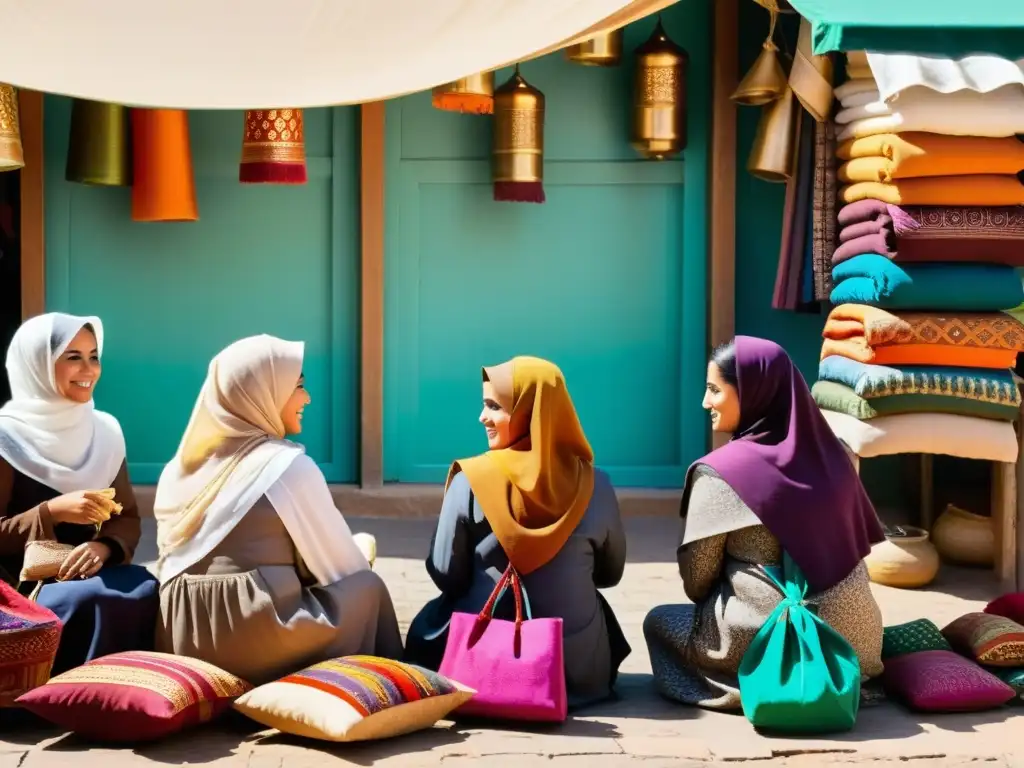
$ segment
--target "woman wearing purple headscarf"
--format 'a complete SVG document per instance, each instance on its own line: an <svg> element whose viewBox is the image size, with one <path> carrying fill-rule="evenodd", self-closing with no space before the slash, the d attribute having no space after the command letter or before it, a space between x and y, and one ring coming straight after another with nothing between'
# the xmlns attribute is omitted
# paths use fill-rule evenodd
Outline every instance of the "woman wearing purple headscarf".
<svg viewBox="0 0 1024 768"><path fill-rule="evenodd" d="M662 605L650 611L643 624L657 688L666 697L683 703L724 710L739 710L738 668L750 642L783 597L763 569L780 564L785 550L806 576L819 616L845 637L858 655L865 678L881 674L882 619L862 560L885 535L845 449L820 414L801 375L783 349L771 341L742 336L716 350L708 366L704 408L710 412L713 431L732 434L731 441L694 464L687 473L681 508L685 528L676 554L685 592L695 605Z"/></svg>

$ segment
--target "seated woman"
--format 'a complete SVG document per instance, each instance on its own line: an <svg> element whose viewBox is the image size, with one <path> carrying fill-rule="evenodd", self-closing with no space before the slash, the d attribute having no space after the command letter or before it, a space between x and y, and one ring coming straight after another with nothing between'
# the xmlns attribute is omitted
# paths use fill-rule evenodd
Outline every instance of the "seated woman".
<svg viewBox="0 0 1024 768"><path fill-rule="evenodd" d="M565 673L570 707L605 700L611 693L619 666L631 650L611 609L597 589L616 586L624 573L626 542L615 494L607 475L593 467L593 454L581 427L560 370L551 362L531 357L517 357L508 363L483 369L483 409L479 419L486 431L489 450L484 454L452 464L442 508L425 567L442 594L426 605L412 622L407 639L407 660L435 670L440 666L447 638L447 624L453 612L479 613L510 561L520 574L535 616L563 618ZM514 618L511 596L498 604L497 617Z"/></svg>
<svg viewBox="0 0 1024 768"><path fill-rule="evenodd" d="M61 618L64 628L53 672L57 674L101 656L127 650L152 650L154 624L158 602L157 581L145 568L130 564L140 537L140 519L125 460L125 441L118 421L109 414L95 410L92 397L101 374L103 327L98 318L52 313L31 318L21 326L10 343L6 364L13 398L0 409L0 563L5 579L15 584L22 570L26 545L36 541L53 541L70 546L56 577L44 582L36 600ZM98 493L112 487L122 511L110 518Z"/></svg>
<svg viewBox="0 0 1024 768"><path fill-rule="evenodd" d="M685 593L695 605L664 605L651 610L643 625L657 688L664 696L683 703L724 710L739 709L738 670L748 645L783 597L763 569L780 563L785 550L806 576L819 616L851 642L866 678L881 674L882 621L880 611L872 595L864 558L884 533L845 449L821 416L800 373L782 348L766 340L742 336L715 351L708 368L704 408L710 411L713 431L732 434L732 440L694 464L687 475L681 508L685 529L676 555Z"/></svg>
<svg viewBox="0 0 1024 768"><path fill-rule="evenodd" d="M300 432L303 410L310 402L302 374L304 345L264 335L243 339L227 347L214 358L178 450L160 477L155 498L161 581L157 650L202 659L257 685L339 655L366 654L398 659L402 654L401 637L392 601L383 581L371 569L341 513L337 510L322 472L301 446L284 438Z"/></svg>

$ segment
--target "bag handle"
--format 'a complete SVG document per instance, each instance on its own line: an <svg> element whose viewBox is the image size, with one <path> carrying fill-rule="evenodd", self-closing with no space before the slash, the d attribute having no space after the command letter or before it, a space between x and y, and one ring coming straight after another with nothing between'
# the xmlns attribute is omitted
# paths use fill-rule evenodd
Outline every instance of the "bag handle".
<svg viewBox="0 0 1024 768"><path fill-rule="evenodd" d="M510 585L515 599L515 621L517 633L523 622L524 618L523 610L524 594L525 590L522 586L520 575L510 563L500 579L477 617L478 623L488 623L493 616L494 609L497 602L505 592ZM529 604L527 599L527 617L532 618Z"/></svg>

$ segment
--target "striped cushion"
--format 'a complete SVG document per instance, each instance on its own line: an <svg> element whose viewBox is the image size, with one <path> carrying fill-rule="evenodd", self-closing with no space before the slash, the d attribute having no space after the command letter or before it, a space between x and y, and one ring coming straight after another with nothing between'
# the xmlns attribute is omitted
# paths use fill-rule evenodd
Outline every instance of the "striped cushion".
<svg viewBox="0 0 1024 768"><path fill-rule="evenodd" d="M210 720L228 709L235 698L250 689L249 683L201 660L161 653L133 651L106 656L54 677L46 684L20 697L17 703L41 717L89 739L114 742L141 742L161 738Z"/></svg>
<svg viewBox="0 0 1024 768"><path fill-rule="evenodd" d="M15 700L24 693L45 683L49 678L61 637L62 625L57 616L50 610L24 597L5 582L0 581L0 707L11 707Z"/></svg>
<svg viewBox="0 0 1024 768"><path fill-rule="evenodd" d="M436 673L417 666L370 656L349 656L320 663L251 691L234 702L235 709L262 724L289 734L337 742L358 741L393 737L430 727L470 698L475 692Z"/></svg>

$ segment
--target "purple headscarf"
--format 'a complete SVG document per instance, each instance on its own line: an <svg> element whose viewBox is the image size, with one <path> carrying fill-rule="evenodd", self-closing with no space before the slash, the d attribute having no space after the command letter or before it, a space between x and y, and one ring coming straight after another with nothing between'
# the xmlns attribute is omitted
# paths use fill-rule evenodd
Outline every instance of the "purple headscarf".
<svg viewBox="0 0 1024 768"><path fill-rule="evenodd" d="M740 402L740 424L731 441L698 461L712 469L727 483L764 524L803 571L813 592L824 591L843 580L869 552L872 545L884 539L883 529L846 451L821 415L800 372L784 350L772 341L738 335L735 340L737 386ZM690 467L683 499L685 512L694 466Z"/></svg>

